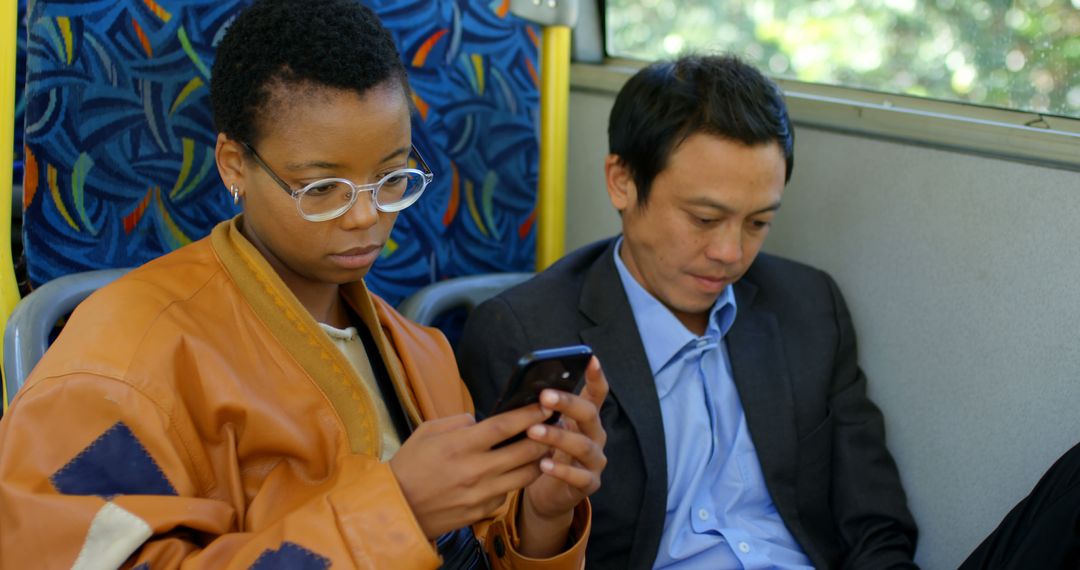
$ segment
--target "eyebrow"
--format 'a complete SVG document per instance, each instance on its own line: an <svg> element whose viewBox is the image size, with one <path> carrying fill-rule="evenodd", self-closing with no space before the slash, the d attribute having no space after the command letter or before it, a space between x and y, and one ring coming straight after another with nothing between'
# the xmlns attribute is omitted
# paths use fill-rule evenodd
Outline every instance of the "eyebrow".
<svg viewBox="0 0 1080 570"><path fill-rule="evenodd" d="M735 210L725 205L707 198L700 198L688 200L689 205L702 206L719 210L728 214L734 214ZM781 201L776 202L750 213L751 216L779 210L781 206Z"/></svg>
<svg viewBox="0 0 1080 570"><path fill-rule="evenodd" d="M336 163L316 160L307 162L286 162L285 169L289 171L299 171L309 169L314 169L333 170L341 168L342 165ZM410 149L409 147L402 147L393 151L380 160L380 164L385 163L402 155L408 156Z"/></svg>

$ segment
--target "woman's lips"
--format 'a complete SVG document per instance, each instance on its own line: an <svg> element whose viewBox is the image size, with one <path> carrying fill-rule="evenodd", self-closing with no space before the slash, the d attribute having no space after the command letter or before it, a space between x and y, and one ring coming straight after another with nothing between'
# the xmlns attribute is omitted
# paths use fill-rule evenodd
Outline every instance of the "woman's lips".
<svg viewBox="0 0 1080 570"><path fill-rule="evenodd" d="M373 245L354 248L341 252L329 255L330 259L338 265L346 269L359 269L371 266L378 257L382 249L382 245Z"/></svg>

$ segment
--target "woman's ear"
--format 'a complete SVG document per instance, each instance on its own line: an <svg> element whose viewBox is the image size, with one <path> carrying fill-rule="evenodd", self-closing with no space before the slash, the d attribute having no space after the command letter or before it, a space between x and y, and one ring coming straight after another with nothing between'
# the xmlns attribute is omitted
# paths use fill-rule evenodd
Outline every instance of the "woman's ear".
<svg viewBox="0 0 1080 570"><path fill-rule="evenodd" d="M245 187L245 172L244 165L246 157L245 150L241 144L231 139L225 133L219 133L217 137L215 152L216 163L222 180L227 188L239 188L241 193Z"/></svg>
<svg viewBox="0 0 1080 570"><path fill-rule="evenodd" d="M605 178L607 191L611 202L615 209L621 213L636 203L636 186L631 173L620 157L614 154L609 154L605 161Z"/></svg>

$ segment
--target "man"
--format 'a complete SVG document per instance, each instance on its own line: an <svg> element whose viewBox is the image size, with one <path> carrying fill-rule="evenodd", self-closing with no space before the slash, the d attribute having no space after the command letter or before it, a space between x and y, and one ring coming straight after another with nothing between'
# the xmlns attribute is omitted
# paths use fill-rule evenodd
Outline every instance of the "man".
<svg viewBox="0 0 1080 570"><path fill-rule="evenodd" d="M591 345L603 365L612 390L600 413L608 435L602 489L593 496L594 524L587 555L589 568L840 568L911 567L917 533L894 462L886 447L882 415L866 395L866 380L857 363L854 332L846 306L832 278L816 269L760 253L793 167L792 129L778 88L756 70L732 57L691 56L651 65L634 76L618 94L610 116L609 155L605 163L607 192L622 221L622 236L581 248L528 282L485 303L470 316L459 351L459 365L480 410L491 409L519 356L535 349L578 343Z"/></svg>

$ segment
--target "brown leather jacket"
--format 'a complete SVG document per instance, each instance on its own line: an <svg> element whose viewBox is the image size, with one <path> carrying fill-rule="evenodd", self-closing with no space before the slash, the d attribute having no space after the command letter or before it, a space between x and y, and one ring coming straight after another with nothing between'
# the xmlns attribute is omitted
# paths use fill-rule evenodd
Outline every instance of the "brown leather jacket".
<svg viewBox="0 0 1080 570"><path fill-rule="evenodd" d="M195 568L308 567L432 568L441 563L436 551L421 531L388 465L378 461L380 440L372 402L353 369L232 221L217 226L209 237L145 265L90 298L80 306L0 424L0 568L103 567ZM448 344L437 331L411 323L358 282L342 292L371 332L412 423L473 410L471 400L461 381ZM581 568L590 519L587 501L575 513L576 544L566 553L545 561L520 557L513 522L517 496L511 496L497 517L474 528L495 567Z"/></svg>

